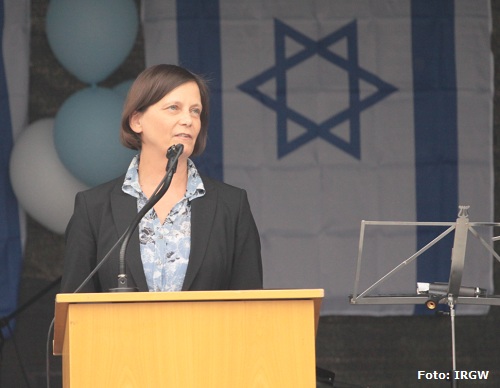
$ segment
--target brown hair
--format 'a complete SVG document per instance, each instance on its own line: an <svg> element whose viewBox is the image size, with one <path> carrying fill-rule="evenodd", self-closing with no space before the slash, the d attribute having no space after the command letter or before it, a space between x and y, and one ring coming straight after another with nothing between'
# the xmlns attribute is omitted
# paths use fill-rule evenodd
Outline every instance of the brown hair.
<svg viewBox="0 0 500 388"><path fill-rule="evenodd" d="M160 64L148 68L141 72L132 85L129 91L125 102L121 120L120 140L125 147L136 150L140 150L142 145L141 136L132 130L130 126L130 119L134 113L146 111L148 107L156 103L173 90L179 86L188 82L196 82L200 91L202 110L200 119L201 123L201 129L196 141L192 156L197 156L203 153L206 145L209 110L209 91L206 81L201 77L179 66L166 64Z"/></svg>

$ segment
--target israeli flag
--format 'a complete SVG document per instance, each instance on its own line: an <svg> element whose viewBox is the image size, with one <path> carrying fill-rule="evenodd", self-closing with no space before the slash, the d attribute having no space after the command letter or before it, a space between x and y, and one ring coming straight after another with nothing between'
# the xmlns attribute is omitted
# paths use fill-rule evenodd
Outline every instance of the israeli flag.
<svg viewBox="0 0 500 388"><path fill-rule="evenodd" d="M28 0L0 0L0 42L1 46L0 55L0 318L8 317L17 309L18 294L22 265L22 234L20 230L24 230L24 219L20 213L16 199L11 186L9 174L9 160L15 139L27 123L28 100L29 60L29 33L30 29L29 10L30 4ZM0 336L10 337L14 320L10 320L9 327L3 327Z"/></svg>
<svg viewBox="0 0 500 388"><path fill-rule="evenodd" d="M159 63L177 63L209 78L212 92L211 117L207 154L197 163L205 173L247 190L262 240L265 288L325 288L322 314L412 314L421 308L412 305L352 306L348 301L355 279L361 221L455 222L460 205L469 205L470 221L493 222L492 110L493 70L490 49L491 16L489 0L356 0L291 0L248 1L226 0L144 0L142 12L147 66ZM435 228L395 227L377 229L367 236L362 281L368 287L443 231ZM452 239L444 239L424 256L413 261L378 291L382 293L415 293L417 282L447 282L449 277ZM492 256L479 244L468 244L463 284L492 290ZM458 312L477 314L487 311L485 307L459 306ZM491 239L491 231L486 231L486 239Z"/></svg>

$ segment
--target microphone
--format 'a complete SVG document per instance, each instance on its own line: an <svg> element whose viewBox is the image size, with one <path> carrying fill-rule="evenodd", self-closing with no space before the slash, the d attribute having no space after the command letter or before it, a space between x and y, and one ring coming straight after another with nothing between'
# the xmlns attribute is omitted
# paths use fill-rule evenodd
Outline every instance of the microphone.
<svg viewBox="0 0 500 388"><path fill-rule="evenodd" d="M448 293L449 285L448 283L434 282L436 283L417 283L417 294L427 294L435 296L440 296L444 297ZM476 297L485 296L487 291L485 289L477 287L472 287L462 286L459 288L459 292L457 296L462 297Z"/></svg>
<svg viewBox="0 0 500 388"><path fill-rule="evenodd" d="M109 289L109 292L133 292L139 290L135 287L128 287L128 282L126 273L125 256L130 239L133 233L141 220L145 215L163 196L167 191L170 185L173 176L176 171L179 157L182 155L184 147L181 143L170 147L167 151L166 157L168 158L166 169L166 173L162 180L156 188L150 198L139 212L125 231L82 283L73 293L77 293L85 286L101 267L109 258L117 246L121 243L119 261L118 287Z"/></svg>

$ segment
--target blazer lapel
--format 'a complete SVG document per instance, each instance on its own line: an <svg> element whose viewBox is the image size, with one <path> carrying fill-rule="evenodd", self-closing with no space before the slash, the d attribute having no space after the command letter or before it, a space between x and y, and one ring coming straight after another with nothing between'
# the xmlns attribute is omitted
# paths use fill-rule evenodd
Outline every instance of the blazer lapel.
<svg viewBox="0 0 500 388"><path fill-rule="evenodd" d="M182 290L189 290L203 262L213 226L213 222L216 209L217 193L208 181L204 180L206 192L204 196L199 198L194 199L191 203L191 248L189 261Z"/></svg>
<svg viewBox="0 0 500 388"><path fill-rule="evenodd" d="M112 194L113 200L111 200L113 220L119 236L123 234L137 214L137 205L136 198L126 194L121 189L121 184L116 187ZM141 291L148 291L148 287L144 272L140 252L139 237L137 227L130 240L125 258L127 268L140 292ZM116 249L119 255L120 246Z"/></svg>

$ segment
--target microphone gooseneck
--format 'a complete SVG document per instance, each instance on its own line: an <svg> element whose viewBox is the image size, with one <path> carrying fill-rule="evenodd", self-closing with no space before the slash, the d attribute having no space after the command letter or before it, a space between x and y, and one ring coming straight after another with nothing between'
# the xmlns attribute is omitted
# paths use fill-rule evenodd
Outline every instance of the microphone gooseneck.
<svg viewBox="0 0 500 388"><path fill-rule="evenodd" d="M167 191L171 183L172 178L176 170L179 158L183 151L184 146L181 144L170 146L167 152L167 159L166 174L150 198L136 216L123 235L123 239L121 243L119 259L119 264L118 287L108 290L111 292L133 292L138 290L134 287L128 287L128 282L126 272L125 256L131 237L141 220L148 212L163 196Z"/></svg>

